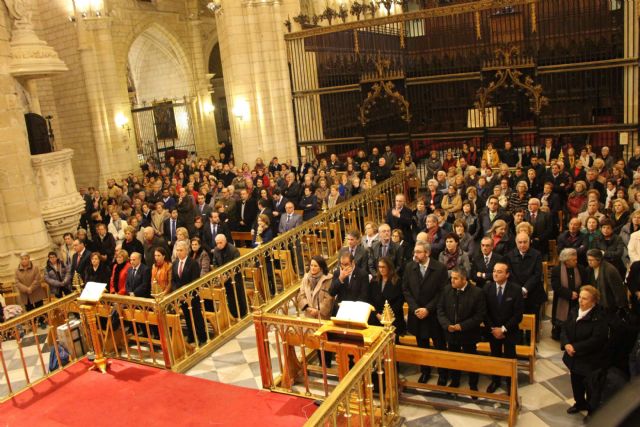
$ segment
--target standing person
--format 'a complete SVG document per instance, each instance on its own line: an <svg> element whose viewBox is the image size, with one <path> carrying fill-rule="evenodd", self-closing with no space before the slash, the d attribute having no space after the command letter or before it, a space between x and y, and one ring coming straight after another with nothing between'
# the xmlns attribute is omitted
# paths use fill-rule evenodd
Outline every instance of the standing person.
<svg viewBox="0 0 640 427"><path fill-rule="evenodd" d="M95 252L90 255L90 262L83 273L83 276L85 283L92 282L110 284L111 272L109 268L106 264L102 262L100 258L99 253Z"/></svg>
<svg viewBox="0 0 640 427"><path fill-rule="evenodd" d="M524 305L521 287L509 280L510 275L509 266L506 262L502 261L495 264L493 270L493 281L484 288L486 303L486 309L485 326L488 328L491 356L516 359L516 345L519 335L519 326L523 316ZM500 387L501 377L493 376L492 381L487 388L487 393L493 393ZM507 393L510 394L510 379L507 379Z"/></svg>
<svg viewBox="0 0 640 427"><path fill-rule="evenodd" d="M126 293L131 296L146 298L151 298L151 272L149 267L142 263L142 255L136 251L130 254L130 260L131 268L128 270L126 282Z"/></svg>
<svg viewBox="0 0 640 427"><path fill-rule="evenodd" d="M176 253L177 257L173 263L171 275L172 279L172 290L176 290L193 282L200 277L200 269L197 263L188 256L189 244L187 241L180 241L175 244ZM206 329L201 309L201 304L199 295L194 292L191 302L191 306L185 301L181 303L181 307L187 326L187 339L189 343L195 342L195 334L199 344L206 343L207 338Z"/></svg>
<svg viewBox="0 0 640 427"><path fill-rule="evenodd" d="M469 354L477 354L476 346L481 337L481 324L485 318L486 310L484 295L482 289L469 284L467 280L467 273L463 268L457 267L451 271L451 286L446 286L438 304L438 319L446 338L447 350L453 352L463 352ZM451 381L448 387L460 387L460 371L454 370L450 372ZM469 385L471 390L477 391L479 375L475 373L469 373Z"/></svg>
<svg viewBox="0 0 640 427"><path fill-rule="evenodd" d="M378 273L375 279L371 280L368 293L368 301L374 308L370 316L369 321L370 325L382 326L381 321L385 303L388 302L393 312L394 316L393 326L395 326L396 344L399 340L399 336L406 334L406 325L403 312L404 298L401 281L396 271L392 261L389 257L383 257L378 262Z"/></svg>
<svg viewBox="0 0 640 427"><path fill-rule="evenodd" d="M166 294L170 292L172 287L171 282L172 266L168 258L167 250L162 247L157 247L154 252L154 262L151 273L152 294L157 293Z"/></svg>
<svg viewBox="0 0 640 427"><path fill-rule="evenodd" d="M329 293L332 277L329 273L329 270L325 259L321 255L312 256L309 266L309 270L303 277L296 300L298 311L308 318L321 319L328 320L332 313L334 299Z"/></svg>
<svg viewBox="0 0 640 427"><path fill-rule="evenodd" d="M231 315L235 318L244 317L247 313L247 303L242 278L242 274L238 271L233 278L229 277L224 283L226 291L228 304ZM215 239L216 246L212 255L212 263L215 268L220 267L240 257L239 251L233 244L229 243L223 234L218 234Z"/></svg>
<svg viewBox="0 0 640 427"><path fill-rule="evenodd" d="M486 283L490 282L493 278L493 269L496 263L502 261L503 257L493 251L493 240L487 236L482 238L480 245L480 252L472 258L471 265L471 271L469 279L479 287L484 288Z"/></svg>
<svg viewBox="0 0 640 427"><path fill-rule="evenodd" d="M63 294L68 294L72 292L73 279L76 274L77 273L81 279L85 282L84 274L90 259L91 252L86 248L84 239L78 238L73 241L74 253L71 258L71 264L67 271L67 275L65 278L64 286L62 289Z"/></svg>
<svg viewBox="0 0 640 427"><path fill-rule="evenodd" d="M413 217L412 210L405 206L406 200L404 194L396 194L395 199L395 206L388 211L386 215L386 221L391 229L398 229L402 230L404 238L408 245L412 247L413 243L413 235L412 231Z"/></svg>
<svg viewBox="0 0 640 427"><path fill-rule="evenodd" d="M66 276L66 270L67 266L57 257L56 253L52 251L48 253L48 258L45 270L44 280L49 285L50 293L59 298L63 296L64 280Z"/></svg>
<svg viewBox="0 0 640 427"><path fill-rule="evenodd" d="M356 268L354 257L348 250L342 249L339 256L339 268L334 272L329 292L330 295L335 298L334 314L337 310L339 305L342 301L362 301L366 302L368 297L369 279L367 272L364 270Z"/></svg>
<svg viewBox="0 0 640 427"><path fill-rule="evenodd" d="M41 283L42 279L40 270L30 259L30 255L26 252L20 253L20 262L15 273L15 284L20 294L21 304L25 307L26 311L30 311L43 305L43 301L46 295ZM39 321L41 327L44 324L41 318Z"/></svg>
<svg viewBox="0 0 640 427"><path fill-rule="evenodd" d="M116 253L115 262L113 265L109 286L110 293L115 294L126 295L126 282L128 271L131 267L129 260L129 256L126 251L121 249Z"/></svg>
<svg viewBox="0 0 640 427"><path fill-rule="evenodd" d="M588 285L580 289L577 307L572 310L562 328L561 346L564 351L563 360L570 372L572 390L575 401L574 405L567 409L567 413L574 414L584 410L591 411L588 404L589 396L585 383L588 376L605 364L606 360L605 354L608 332L606 316L599 305L600 293L595 287Z"/></svg>
<svg viewBox="0 0 640 427"><path fill-rule="evenodd" d="M196 213L195 202L192 195L188 194L186 189L182 186L179 190L179 196L176 209L178 214L178 218L182 223L189 231L189 234L192 235L194 231L194 227L195 217Z"/></svg>
<svg viewBox="0 0 640 427"><path fill-rule="evenodd" d="M559 264L551 269L551 285L554 292L553 297L552 320L552 339L559 340L561 332L562 326L567 319L570 313L578 304L579 291L583 285L588 283L589 274L587 268L578 264L578 253L576 249L570 248L565 248L560 253L558 257Z"/></svg>
<svg viewBox="0 0 640 427"><path fill-rule="evenodd" d="M408 321L408 331L416 336L417 344L419 348L430 348L430 338L433 340L436 349L445 350L445 344L442 330L437 320L437 304L443 288L447 282L447 271L444 265L431 257L431 247L427 242L418 241L414 248L414 260L407 263L402 282L404 297L409 306ZM430 367L422 366L419 382L424 383L428 382L430 375ZM441 369L437 385L445 386L447 382L447 372Z"/></svg>
<svg viewBox="0 0 640 427"><path fill-rule="evenodd" d="M348 245L344 248L347 250L353 255L357 268L368 271L368 262L369 252L366 247L361 244L361 234L357 229L353 229L347 233L345 240Z"/></svg>
<svg viewBox="0 0 640 427"><path fill-rule="evenodd" d="M211 271L211 263L209 253L203 245L201 239L197 237L195 237L190 240L190 256L198 265L200 269L200 273L199 278Z"/></svg>
<svg viewBox="0 0 640 427"><path fill-rule="evenodd" d="M368 266L369 274L374 278L377 274L377 264L379 259L386 256L390 257L400 276L401 274L402 268L400 259L401 255L399 250L399 246L391 240L391 229L387 223L381 223L378 228L378 240L373 243L369 251L368 260Z"/></svg>

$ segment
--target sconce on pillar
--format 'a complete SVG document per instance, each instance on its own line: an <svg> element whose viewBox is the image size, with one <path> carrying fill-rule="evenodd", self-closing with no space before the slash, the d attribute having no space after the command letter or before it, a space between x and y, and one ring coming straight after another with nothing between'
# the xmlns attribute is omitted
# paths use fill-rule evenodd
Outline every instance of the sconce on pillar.
<svg viewBox="0 0 640 427"><path fill-rule="evenodd" d="M103 15L103 0L71 0L72 2L73 10L72 15L68 17L71 22L75 22L78 16L83 19L94 18L101 18Z"/></svg>
<svg viewBox="0 0 640 427"><path fill-rule="evenodd" d="M128 126L129 119L122 113L117 113L115 119L115 121L116 125L126 131L127 131L128 136L130 137L130 133L131 129L129 125Z"/></svg>
<svg viewBox="0 0 640 427"><path fill-rule="evenodd" d="M249 114L249 105L247 101L243 99L238 99L240 100L237 100L232 110L232 112L233 116L242 121L248 118Z"/></svg>

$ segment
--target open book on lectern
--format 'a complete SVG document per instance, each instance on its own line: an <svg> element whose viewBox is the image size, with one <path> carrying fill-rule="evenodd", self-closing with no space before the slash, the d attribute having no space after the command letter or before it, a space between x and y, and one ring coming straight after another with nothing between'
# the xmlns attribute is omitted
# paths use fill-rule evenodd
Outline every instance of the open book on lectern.
<svg viewBox="0 0 640 427"><path fill-rule="evenodd" d="M106 289L107 285L106 283L87 282L78 300L81 301L98 303L102 296L102 295Z"/></svg>
<svg viewBox="0 0 640 427"><path fill-rule="evenodd" d="M362 327L366 328L368 325L368 321L371 311L375 309L373 306L365 302L359 301L343 301L339 304L339 308L336 316L330 318L335 325L347 327L354 326Z"/></svg>

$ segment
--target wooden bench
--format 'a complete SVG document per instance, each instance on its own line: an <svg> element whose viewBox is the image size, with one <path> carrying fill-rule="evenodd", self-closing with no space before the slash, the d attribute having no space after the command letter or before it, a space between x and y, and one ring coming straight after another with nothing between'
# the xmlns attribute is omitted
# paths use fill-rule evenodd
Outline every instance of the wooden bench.
<svg viewBox="0 0 640 427"><path fill-rule="evenodd" d="M460 370L462 366L464 371L487 375L497 375L511 379L510 395L489 393L462 388L457 388L412 382L404 380L400 382L400 401L418 405L426 405L440 408L472 413L478 413L495 417L508 418L509 427L515 425L518 411L517 380L517 362L513 359L497 358L488 356L474 355L419 348L405 345L396 345L395 351L396 361L416 365L423 365L438 368ZM435 391L458 395L464 395L507 403L509 407L508 415L499 410L478 408L474 405L461 405L457 402L447 403L444 399L430 400L428 396L423 396L419 399L410 398L403 394L404 389L413 389Z"/></svg>
<svg viewBox="0 0 640 427"><path fill-rule="evenodd" d="M253 239L251 232L232 231L231 234L232 238L234 242L235 246L239 247L240 246L240 242L242 242L242 246L248 247L246 242L251 242Z"/></svg>
<svg viewBox="0 0 640 427"><path fill-rule="evenodd" d="M519 326L520 331L531 331L530 338L528 345L516 345L516 354L518 359L526 359L526 362L522 360L519 361L518 366L524 368L528 371L530 384L534 382L534 372L536 360L535 347L536 340L535 321L535 316L531 314L525 314ZM400 345L411 346L417 346L416 337L408 334L399 338ZM489 342L481 342L477 344L477 351L481 354L490 354L490 349Z"/></svg>

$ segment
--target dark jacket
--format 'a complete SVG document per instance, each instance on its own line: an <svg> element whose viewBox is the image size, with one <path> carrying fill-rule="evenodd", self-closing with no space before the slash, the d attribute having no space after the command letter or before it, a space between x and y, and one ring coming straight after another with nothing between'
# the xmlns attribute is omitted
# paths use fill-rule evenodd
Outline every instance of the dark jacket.
<svg viewBox="0 0 640 427"><path fill-rule="evenodd" d="M600 292L600 301L599 305L608 313L615 313L618 308L624 307L628 304L627 295L627 291L624 285L622 277L614 266L605 260L600 263L599 275L595 280L593 268L589 268L589 277L588 282L597 288Z"/></svg>
<svg viewBox="0 0 640 427"><path fill-rule="evenodd" d="M176 258L172 265L172 291L177 289L190 283L196 280L200 277L200 267L196 261L189 257L186 257L183 268L181 277L178 273L179 269L180 258Z"/></svg>
<svg viewBox="0 0 640 427"><path fill-rule="evenodd" d="M90 252L86 247L80 258L77 253L74 253L71 259L71 263L70 267L67 272L67 275L65 279L65 287L70 289L73 282L73 277L77 272L86 284L85 272L87 267L90 263L91 252Z"/></svg>
<svg viewBox="0 0 640 427"><path fill-rule="evenodd" d="M258 212L258 208L255 199L249 197L246 201L244 207L244 216L242 216L242 210L243 202L239 200L236 206L236 216L238 221L238 225L237 229L240 231L249 231L256 218ZM240 225L240 221L244 221L244 225Z"/></svg>
<svg viewBox="0 0 640 427"><path fill-rule="evenodd" d="M510 275L509 280L522 287L527 290L527 299L529 304L539 305L548 299L544 289L542 279L542 257L539 251L531 248L522 256L517 248L507 254L506 259L510 267Z"/></svg>
<svg viewBox="0 0 640 427"><path fill-rule="evenodd" d="M318 212L318 203L317 198L314 194L310 196L303 196L300 202L300 206L303 210L303 221L306 221L316 216Z"/></svg>
<svg viewBox="0 0 640 427"><path fill-rule="evenodd" d="M404 240L409 242L413 241L412 225L413 221L413 215L411 210L405 206L400 212L400 216L398 218L392 214L392 209L389 210L386 215L386 221L392 230L396 229L400 229L402 231Z"/></svg>
<svg viewBox="0 0 640 427"><path fill-rule="evenodd" d="M164 239L160 237L153 237L152 241L149 243L146 239L143 243L144 253L144 261L147 266L152 267L155 261L154 256L155 249L159 247L163 247L167 253L167 262L169 262L171 257L171 253Z"/></svg>
<svg viewBox="0 0 640 427"><path fill-rule="evenodd" d="M508 281L504 289L501 305L497 301L497 288L495 282L488 283L484 288L486 300L486 310L485 325L489 330L494 327L500 327L504 326L506 328L505 339L509 342L515 344L519 336L519 325L522 320L524 308L524 304L522 294L521 287L513 282Z"/></svg>
<svg viewBox="0 0 640 427"><path fill-rule="evenodd" d="M369 321L370 325L382 326L375 313L382 314L386 300L388 302L393 312L395 319L393 324L396 328L395 332L398 336L406 334L406 325L403 312L404 298L401 282L395 284L389 283L385 284L384 290L382 290L381 280L375 279L370 282L369 288L368 301L375 309L371 314Z"/></svg>
<svg viewBox="0 0 640 427"><path fill-rule="evenodd" d="M419 338L438 337L443 335L437 317L437 307L442 290L447 286L448 280L446 267L438 261L430 258L425 277L422 277L419 264L414 261L407 263L403 277L402 287L405 299L409 306L408 321L408 331ZM426 308L428 311L428 316L423 319L418 319L414 312L419 308Z"/></svg>
<svg viewBox="0 0 640 427"><path fill-rule="evenodd" d="M355 268L350 277L346 278L344 283L340 282L339 277L340 273L339 269L334 272L330 288L329 289L329 294L335 298L334 312L336 312L338 308L338 304L343 301L368 301L369 278L367 272L361 269Z"/></svg>
<svg viewBox="0 0 640 427"><path fill-rule="evenodd" d="M600 307L596 304L586 316L577 322L578 311L577 307L572 311L563 326L561 336L561 346L563 350L567 344L571 344L575 350L575 355L572 357L565 352L563 356L563 361L572 373L576 373L580 375L587 376L597 369L604 366L605 358L606 345L608 338L608 326L605 314Z"/></svg>
<svg viewBox="0 0 640 427"><path fill-rule="evenodd" d="M380 241L375 241L370 248L368 256L368 273L375 277L377 274L377 267L379 259L382 258L383 246ZM386 256L391 259L399 276L402 277L402 271L403 267L401 260L402 255L397 244L393 241L389 241Z"/></svg>
<svg viewBox="0 0 640 427"><path fill-rule="evenodd" d="M167 218L163 224L163 237L170 247L172 247L177 237L174 233L174 241L171 240L171 224L172 218ZM178 218L176 221L175 229L177 235L177 229L180 227L185 227L184 222Z"/></svg>
<svg viewBox="0 0 640 427"><path fill-rule="evenodd" d="M222 234L226 237L228 242L233 242L230 229L227 224L223 223L219 223L215 225L215 233L212 228L212 224L208 221L204 226L204 246L212 252L215 248L215 238L218 234Z"/></svg>
<svg viewBox="0 0 640 427"><path fill-rule="evenodd" d="M595 243L595 248L599 249L605 253L603 253L604 259L618 269L618 271L623 278L626 274L626 268L623 259L626 246L619 235L613 234L608 240L602 235L599 236Z"/></svg>
<svg viewBox="0 0 640 427"><path fill-rule="evenodd" d="M133 266L128 270L126 282L126 290L127 294L134 293L134 296L138 297L151 298L151 269L144 264L140 264L138 267L135 276L133 273L134 269Z"/></svg>
<svg viewBox="0 0 640 427"><path fill-rule="evenodd" d="M485 264L484 256L481 252L475 254L471 261L471 270L469 279L475 283L477 287L484 288L486 283L493 281L493 268L497 262L503 261L503 256L494 252L492 252L490 256L489 265ZM484 276L479 277L478 273L480 273Z"/></svg>
<svg viewBox="0 0 640 427"><path fill-rule="evenodd" d="M553 224L553 220L549 213L540 211L537 212L535 222L532 220L530 212L528 210L525 215L525 221L529 222L533 227L533 233L531 237L531 243L533 247L542 253L548 253L549 249L549 245L548 243L553 233L554 228Z"/></svg>
<svg viewBox="0 0 640 427"><path fill-rule="evenodd" d="M102 255L106 256L106 261L109 265L113 262L115 254L116 244L115 240L112 234L107 232L103 239L97 234L94 240L94 251L98 252Z"/></svg>
<svg viewBox="0 0 640 427"><path fill-rule="evenodd" d="M444 332L447 342L459 344L470 344L479 342L481 338L481 324L484 320L486 315L486 309L485 298L482 289L467 283L466 287L462 290L458 291L451 286L446 286L441 295L438 307L438 320ZM461 325L462 331L448 332L448 326L457 324Z"/></svg>
<svg viewBox="0 0 640 427"><path fill-rule="evenodd" d="M559 252L566 248L571 248L576 249L580 263L582 264L586 264L586 260L587 244L585 240L585 235L581 232L579 230L576 236L572 236L568 229L559 235L557 239L557 247Z"/></svg>
<svg viewBox="0 0 640 427"><path fill-rule="evenodd" d="M88 282L105 283L109 284L111 277L111 272L109 268L106 264L101 261L97 269L95 271L91 263L88 263L84 272L85 283Z"/></svg>
<svg viewBox="0 0 640 427"><path fill-rule="evenodd" d="M553 295L552 319L556 320L556 315L559 299L565 299L569 304L570 310L578 306L578 300L572 300L572 293L574 292L579 293L580 287L589 283L589 272L587 268L580 264L577 265L575 269L579 273L581 281L577 283L577 277L572 284L570 279L567 288L563 287L561 283L561 265L554 266L551 270L551 286L554 292Z"/></svg>

